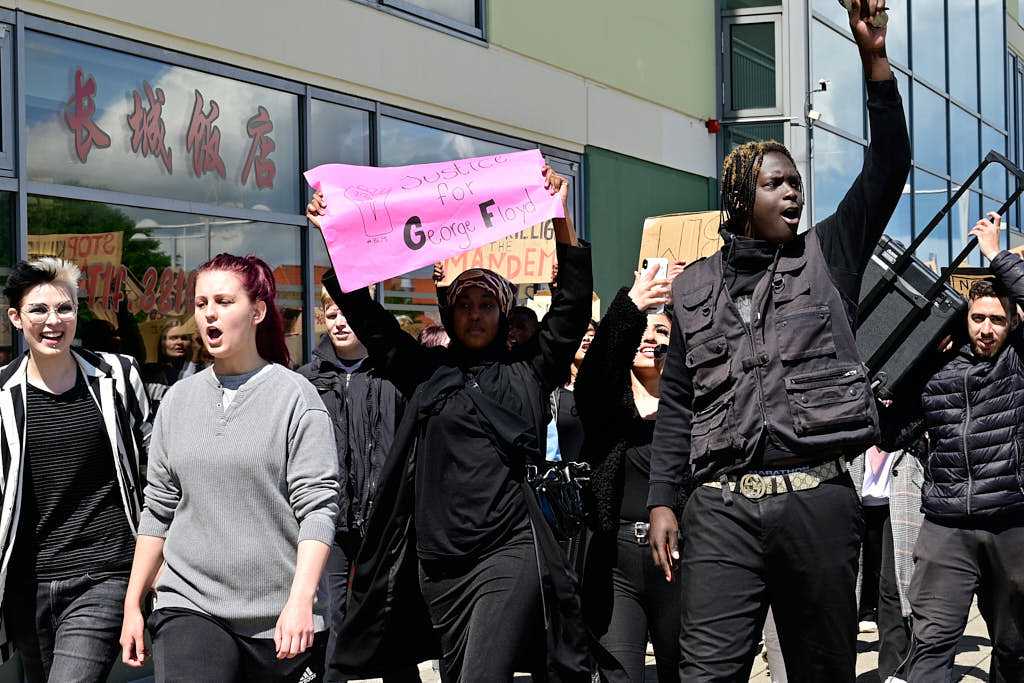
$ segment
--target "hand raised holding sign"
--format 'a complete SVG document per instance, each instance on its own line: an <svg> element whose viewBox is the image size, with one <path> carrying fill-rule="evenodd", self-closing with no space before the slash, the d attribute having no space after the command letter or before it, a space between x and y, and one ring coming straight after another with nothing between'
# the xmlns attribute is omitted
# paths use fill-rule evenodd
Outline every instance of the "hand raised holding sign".
<svg viewBox="0 0 1024 683"><path fill-rule="evenodd" d="M306 217L311 223L319 229L321 228L320 217L325 214L327 205L322 192L318 190L314 193L313 197L307 206Z"/></svg>
<svg viewBox="0 0 1024 683"><path fill-rule="evenodd" d="M545 187L552 197L558 196L563 206L565 218L554 218L553 223L555 230L555 237L556 241L574 246L578 245L578 240L568 207L569 183L567 179L557 173L549 166L545 165L541 171L545 181Z"/></svg>

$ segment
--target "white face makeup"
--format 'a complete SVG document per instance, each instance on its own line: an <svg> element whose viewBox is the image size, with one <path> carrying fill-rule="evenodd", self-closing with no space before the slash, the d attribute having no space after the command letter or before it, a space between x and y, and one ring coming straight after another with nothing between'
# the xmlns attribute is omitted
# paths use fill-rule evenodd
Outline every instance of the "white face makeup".
<svg viewBox="0 0 1024 683"><path fill-rule="evenodd" d="M8 309L8 316L14 326L23 332L30 352L38 357L53 357L67 352L71 345L75 336L77 325L77 302L73 299L70 289L60 284L49 283L38 285L26 292L18 309Z"/></svg>

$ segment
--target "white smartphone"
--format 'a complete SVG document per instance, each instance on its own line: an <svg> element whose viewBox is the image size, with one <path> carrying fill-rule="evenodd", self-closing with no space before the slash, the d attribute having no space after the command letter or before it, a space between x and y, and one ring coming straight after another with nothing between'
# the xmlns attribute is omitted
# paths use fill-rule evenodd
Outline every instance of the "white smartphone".
<svg viewBox="0 0 1024 683"><path fill-rule="evenodd" d="M668 268L669 260L666 258L644 258L642 265L642 269L645 273L652 266L657 268L655 279L666 279L668 276ZM665 305L661 305L648 311L652 313L664 313Z"/></svg>

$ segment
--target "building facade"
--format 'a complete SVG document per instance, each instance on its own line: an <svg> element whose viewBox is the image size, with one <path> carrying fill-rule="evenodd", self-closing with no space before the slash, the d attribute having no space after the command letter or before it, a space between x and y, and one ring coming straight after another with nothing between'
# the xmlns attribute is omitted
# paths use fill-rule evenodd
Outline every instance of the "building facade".
<svg viewBox="0 0 1024 683"><path fill-rule="evenodd" d="M912 142L913 169L886 233L907 244L922 231L992 149L1021 164L1021 83L1024 35L1019 0L903 0L890 3L887 51L902 93ZM723 150L750 138L776 137L789 145L807 182L806 227L833 212L860 169L868 140L862 71L844 7L839 0L721 0ZM967 232L985 212L999 208L1014 188L1002 168L992 166L975 182L924 242L917 255L937 269L948 266L968 241ZM1019 207L1012 206L1007 222L1006 243L1009 248L1024 244ZM965 264L979 266L983 258L974 252Z"/></svg>
<svg viewBox="0 0 1024 683"><path fill-rule="evenodd" d="M258 254L274 268L294 359L304 360L318 337L316 306L319 277L330 264L321 237L301 216L309 194L300 173L322 163L404 165L539 147L554 168L572 180L572 210L582 233L594 242L598 292L607 299L631 275L644 216L660 212L705 209L713 205L718 147L703 122L715 116L715 12L710 3L650 2L640 9L613 1L560 3L469 0L322 0L297 7L284 3L219 2L132 3L74 0L66 2L0 2L2 109L0 147L0 219L5 233L0 268L25 255L63 254L83 265L82 320L84 343L124 350L151 361L167 321L189 317L189 280L196 266L220 251ZM415 319L436 318L433 286L428 268L383 282L378 295L390 309ZM17 342L5 321L0 332L0 356L15 354Z"/></svg>

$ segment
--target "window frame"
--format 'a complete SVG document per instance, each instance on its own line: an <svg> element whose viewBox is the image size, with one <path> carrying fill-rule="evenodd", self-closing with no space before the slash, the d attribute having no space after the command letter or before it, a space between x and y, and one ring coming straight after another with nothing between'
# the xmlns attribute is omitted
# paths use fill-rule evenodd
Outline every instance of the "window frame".
<svg viewBox="0 0 1024 683"><path fill-rule="evenodd" d="M783 18L782 12L775 8L766 8L774 11L766 12L759 8L730 11L722 16L720 37L722 45L722 107L724 119L756 117L782 117L785 109L785 70L779 67L781 55L787 54L783 44L785 36L782 28ZM770 107L734 108L731 95L732 77L732 27L739 25L764 24L772 24L774 29L775 69L775 86L776 106Z"/></svg>
<svg viewBox="0 0 1024 683"><path fill-rule="evenodd" d="M488 46L488 39L485 0L473 0L476 18L476 25L470 25L451 18L404 0L352 0L358 3L410 21L425 27L434 29L458 38L484 46Z"/></svg>

